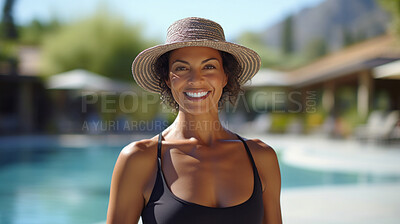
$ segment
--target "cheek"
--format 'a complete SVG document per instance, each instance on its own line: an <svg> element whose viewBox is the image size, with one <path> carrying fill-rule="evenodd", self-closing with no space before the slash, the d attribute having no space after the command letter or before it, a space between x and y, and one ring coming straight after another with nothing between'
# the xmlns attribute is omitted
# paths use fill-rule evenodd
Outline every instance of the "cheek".
<svg viewBox="0 0 400 224"><path fill-rule="evenodd" d="M170 87L172 91L176 90L180 88L182 86L183 82L182 78L181 78L178 76L174 74L173 73L170 77Z"/></svg>
<svg viewBox="0 0 400 224"><path fill-rule="evenodd" d="M213 85L216 89L220 89L222 91L225 86L227 82L227 77L225 76L217 76L219 77L214 77L211 81Z"/></svg>
<svg viewBox="0 0 400 224"><path fill-rule="evenodd" d="M181 81L182 81L179 76L171 72L169 74L169 86L173 92L174 88L175 90L177 86L179 86Z"/></svg>
<svg viewBox="0 0 400 224"><path fill-rule="evenodd" d="M185 80L184 80L180 77L176 75L171 73L173 75L170 75L170 86L171 92L176 101L178 96L179 99L180 95L179 94L181 91L185 86Z"/></svg>

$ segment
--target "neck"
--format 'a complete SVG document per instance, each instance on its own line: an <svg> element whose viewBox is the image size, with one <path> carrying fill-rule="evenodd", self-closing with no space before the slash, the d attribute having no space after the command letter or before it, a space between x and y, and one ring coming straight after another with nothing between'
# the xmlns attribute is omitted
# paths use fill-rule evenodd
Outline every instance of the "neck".
<svg viewBox="0 0 400 224"><path fill-rule="evenodd" d="M193 138L199 141L200 144L211 145L215 141L219 139L223 139L228 138L233 134L225 129L222 125L220 121L218 116L218 112L195 115L180 110L175 120L167 130L166 135L174 139L188 139Z"/></svg>

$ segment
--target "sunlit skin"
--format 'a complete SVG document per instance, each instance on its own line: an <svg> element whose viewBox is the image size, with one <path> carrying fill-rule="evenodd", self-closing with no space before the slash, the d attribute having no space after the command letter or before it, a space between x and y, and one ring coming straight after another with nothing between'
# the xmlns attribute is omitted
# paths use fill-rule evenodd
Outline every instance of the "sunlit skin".
<svg viewBox="0 0 400 224"><path fill-rule="evenodd" d="M174 98L179 105L179 111L176 119L173 124L163 131L162 152L162 169L168 186L172 193L183 200L209 207L228 207L240 204L249 199L253 191L253 170L242 142L238 139L236 135L223 127L218 116L218 102L221 96L223 88L227 83L227 78L223 68L222 60L219 51L204 47L184 47L171 52L169 62L169 79L166 84L170 87ZM107 219L107 224L124 223L137 223L142 210L149 200L155 183L157 171L157 135L150 139L146 139L131 143L122 150L115 166L111 184L110 197ZM247 139L246 142L249 147L255 161L262 184L264 211L263 224L282 224L280 205L280 195L281 183L279 167L275 151L270 147L258 139ZM192 97L194 93L202 92L207 95L201 97Z"/></svg>
<svg viewBox="0 0 400 224"><path fill-rule="evenodd" d="M183 128L186 130L178 136L176 130L174 135L180 139L185 139L193 137L204 143L208 144L212 142L216 136L207 134L213 129L213 133L228 134L233 135L221 126L218 115L218 102L222 94L223 87L227 84L227 77L224 71L220 52L214 49L203 47L186 47L175 50L170 54L169 65L169 79L166 83L170 88L175 101L179 104L179 110L177 118L171 126L175 129L179 129ZM194 93L199 92L208 92L204 99L194 99L187 96L186 92Z"/></svg>
<svg viewBox="0 0 400 224"><path fill-rule="evenodd" d="M214 117L218 115L218 102L222 94L222 89L227 83L227 77L224 71L220 52L214 49L203 47L186 47L175 50L170 54L169 67L169 79L166 83L170 88L174 98L180 106L180 111L194 115L207 115L212 114ZM205 99L197 100L189 97L185 92L195 93L196 92L209 92ZM202 117L201 119L210 119L208 118Z"/></svg>

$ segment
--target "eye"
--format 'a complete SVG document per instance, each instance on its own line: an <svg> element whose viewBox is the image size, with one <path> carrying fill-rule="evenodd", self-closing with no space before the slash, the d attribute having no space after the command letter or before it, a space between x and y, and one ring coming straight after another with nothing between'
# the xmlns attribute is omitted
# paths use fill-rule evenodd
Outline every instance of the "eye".
<svg viewBox="0 0 400 224"><path fill-rule="evenodd" d="M187 70L187 68L183 66L179 66L174 69L176 71L183 71Z"/></svg>
<svg viewBox="0 0 400 224"><path fill-rule="evenodd" d="M215 69L216 67L214 65L208 64L204 66L204 69Z"/></svg>

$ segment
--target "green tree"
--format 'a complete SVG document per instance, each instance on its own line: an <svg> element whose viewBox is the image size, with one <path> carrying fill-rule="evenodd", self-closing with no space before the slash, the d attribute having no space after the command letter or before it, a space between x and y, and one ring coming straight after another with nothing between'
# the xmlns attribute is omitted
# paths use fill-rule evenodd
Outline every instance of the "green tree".
<svg viewBox="0 0 400 224"><path fill-rule="evenodd" d="M130 68L133 60L139 52L151 45L155 45L153 41L149 41L142 37L141 27L137 25L128 25L122 19L100 9L93 17L59 28L57 32L47 37L43 42L42 49L42 71L44 75L50 75L78 68L84 69L104 75L113 78L132 81L132 77Z"/></svg>
<svg viewBox="0 0 400 224"><path fill-rule="evenodd" d="M307 62L309 62L327 54L328 51L326 42L324 39L320 38L316 38L311 40L307 43L307 44L304 49L304 55L306 55Z"/></svg>
<svg viewBox="0 0 400 224"><path fill-rule="evenodd" d="M5 71L6 74L10 74L14 75L17 74L17 68L18 64L17 55L17 43L18 33L16 27L14 23L13 14L13 7L16 1L12 0L4 0L2 19L0 25L0 64L3 68L1 70Z"/></svg>
<svg viewBox="0 0 400 224"><path fill-rule="evenodd" d="M400 0L379 0L379 2L383 8L387 10L391 15L392 16L391 23L391 28L392 32L396 35L399 40L400 40Z"/></svg>
<svg viewBox="0 0 400 224"><path fill-rule="evenodd" d="M294 42L293 37L294 39L293 30L293 16L291 15L287 17L286 18L284 21L282 33L282 50L284 54L289 54L293 53L294 49Z"/></svg>
<svg viewBox="0 0 400 224"><path fill-rule="evenodd" d="M282 59L282 55L274 50L265 45L262 40L260 34L251 32L245 32L241 34L237 40L237 42L254 50L260 55L262 62L262 67L273 67L277 65Z"/></svg>
<svg viewBox="0 0 400 224"><path fill-rule="evenodd" d="M49 22L43 22L37 19L33 19L30 23L24 26L20 26L19 29L19 41L21 44L30 45L40 45L44 37L50 33L57 31L57 29L61 26L58 20L57 19L53 19Z"/></svg>
<svg viewBox="0 0 400 224"><path fill-rule="evenodd" d="M346 28L342 28L342 39L343 47L349 46L355 43L356 41L351 32L352 31L347 30Z"/></svg>
<svg viewBox="0 0 400 224"><path fill-rule="evenodd" d="M1 33L3 38L8 39L12 39L10 40L17 39L18 37L18 35L16 27L14 23L13 14L13 7L15 3L15 1L13 0L6 0L4 3L3 9L3 13L1 25Z"/></svg>
<svg viewBox="0 0 400 224"><path fill-rule="evenodd" d="M255 33L249 32L244 32L238 37L237 42L243 45L255 50L260 56L262 61L262 67L270 68L280 70L290 70L305 64L308 60L307 57L304 57L303 52L297 53L293 52L289 54L284 54L280 51L270 47L264 44L262 38L262 34Z"/></svg>

